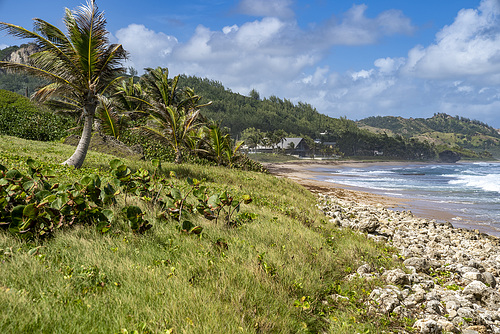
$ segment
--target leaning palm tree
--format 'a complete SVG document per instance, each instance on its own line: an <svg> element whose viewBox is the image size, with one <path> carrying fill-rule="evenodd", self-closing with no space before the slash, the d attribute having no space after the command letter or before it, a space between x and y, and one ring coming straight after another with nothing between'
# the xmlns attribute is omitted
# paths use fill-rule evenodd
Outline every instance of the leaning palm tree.
<svg viewBox="0 0 500 334"><path fill-rule="evenodd" d="M94 0L89 0L86 4L73 11L67 9L64 18L67 33L65 34L55 26L37 18L34 19L34 31L30 31L22 27L8 23L0 22L0 31L4 31L19 38L33 39L40 51L31 56L28 64L0 61L0 68L23 72L46 79L51 82L34 93L33 98L42 102L51 101L55 104L74 110L79 110L84 120L82 135L74 154L62 164L74 166L78 168L82 166L90 143L93 122L100 97L118 78L125 70L120 63L126 58L127 54L120 44L109 44L108 33L105 28L106 22L103 12L99 12Z"/></svg>

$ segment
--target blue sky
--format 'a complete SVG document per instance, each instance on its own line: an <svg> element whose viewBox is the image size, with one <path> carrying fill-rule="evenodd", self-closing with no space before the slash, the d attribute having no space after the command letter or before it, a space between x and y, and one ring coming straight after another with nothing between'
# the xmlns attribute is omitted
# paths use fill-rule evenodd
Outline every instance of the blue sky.
<svg viewBox="0 0 500 334"><path fill-rule="evenodd" d="M310 103L320 112L333 117L345 116L354 120L376 115L388 115L408 117L429 117L438 112L478 119L500 129L500 0L455 0L451 1L419 0L312 1L292 0L233 0L161 1L97 0L98 7L105 12L112 41L121 43L130 53L128 64L141 72L143 68L161 66L169 68L171 75L182 73L218 80L233 91L247 95L252 88L258 90L263 98L273 95L293 101ZM0 21L12 23L31 28L32 18L37 17L61 26L65 6L73 10L83 2L78 0L22 1L0 0ZM0 48L23 43L0 33Z"/></svg>

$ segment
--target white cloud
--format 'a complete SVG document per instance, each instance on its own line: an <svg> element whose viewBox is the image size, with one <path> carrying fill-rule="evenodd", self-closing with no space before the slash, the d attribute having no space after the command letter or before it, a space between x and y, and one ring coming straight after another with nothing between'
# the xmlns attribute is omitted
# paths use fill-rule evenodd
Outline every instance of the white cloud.
<svg viewBox="0 0 500 334"><path fill-rule="evenodd" d="M389 58L380 58L376 60L375 59L374 65L378 68L381 73L386 74L391 74L395 72L405 63L405 59L403 58L391 58L387 57Z"/></svg>
<svg viewBox="0 0 500 334"><path fill-rule="evenodd" d="M196 29L195 33L191 39L184 45L180 45L178 49L174 52L177 54L180 54L184 61L205 61L213 57L212 48L210 44L212 37L213 33L207 28L201 25L199 25Z"/></svg>
<svg viewBox="0 0 500 334"><path fill-rule="evenodd" d="M339 44L344 45L357 45L370 44L374 43L384 35L403 34L409 34L413 32L414 28L411 24L410 19L404 16L402 12L397 10L390 10L382 13L373 19L366 17L365 13L368 7L364 5L354 5L349 11L344 14L343 20L339 23L337 19L333 17L329 20L319 33L319 37L325 40L331 45Z"/></svg>
<svg viewBox="0 0 500 334"><path fill-rule="evenodd" d="M374 72L374 70L372 69L370 70L360 70L362 71L352 73L351 76L354 81L356 81L360 79L367 79L371 77Z"/></svg>
<svg viewBox="0 0 500 334"><path fill-rule="evenodd" d="M265 18L260 21L255 21L250 23L246 23L240 28L238 30L236 34L236 41L240 48L253 49L267 45L269 43L277 40L280 32L284 28L285 24L277 18Z"/></svg>
<svg viewBox="0 0 500 334"><path fill-rule="evenodd" d="M255 16L270 17L289 18L294 16L294 12L293 12L290 7L293 1L289 0L241 0L238 6L239 11L244 14Z"/></svg>
<svg viewBox="0 0 500 334"><path fill-rule="evenodd" d="M483 0L478 9L462 9L457 16L452 24L443 28L436 36L436 43L427 47L417 46L409 52L406 68L408 72L420 77L434 79L450 79L463 77L474 78L481 80L488 80L499 83L498 78L500 71L500 2L496 0Z"/></svg>
<svg viewBox="0 0 500 334"><path fill-rule="evenodd" d="M0 50L2 50L10 46L5 44L0 44Z"/></svg>
<svg viewBox="0 0 500 334"><path fill-rule="evenodd" d="M222 28L223 33L227 35L228 34L232 32L235 32L239 30L239 28L236 24L231 26L226 26Z"/></svg>
<svg viewBox="0 0 500 334"><path fill-rule="evenodd" d="M310 84L315 86L322 85L326 84L328 79L327 77L330 71L328 66L324 66L326 67L317 67L314 73L314 74L307 76L298 82L301 82L305 84Z"/></svg>
<svg viewBox="0 0 500 334"><path fill-rule="evenodd" d="M130 24L128 27L118 30L115 35L118 40L130 54L129 64L141 72L143 68L150 67L163 66L166 62L167 57L171 54L175 46L177 46L178 42L176 38L162 33L157 33L148 29L144 25Z"/></svg>

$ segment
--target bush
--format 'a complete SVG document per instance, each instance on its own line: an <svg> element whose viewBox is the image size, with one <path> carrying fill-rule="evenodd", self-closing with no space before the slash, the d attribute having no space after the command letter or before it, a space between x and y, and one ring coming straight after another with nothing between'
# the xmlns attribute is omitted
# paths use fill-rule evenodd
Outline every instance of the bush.
<svg viewBox="0 0 500 334"><path fill-rule="evenodd" d="M30 140L47 141L51 141L61 139L67 135L66 130L74 126L74 121L69 118L57 115L52 112L37 106L28 99L17 94L4 90L0 90L0 134L14 136Z"/></svg>
<svg viewBox="0 0 500 334"><path fill-rule="evenodd" d="M162 161L171 162L175 161L175 154L171 148L154 139L148 138L140 134L139 132L132 129L125 129L122 133L120 140L125 144L129 146L133 146L138 144L142 146L144 155L147 160L158 159Z"/></svg>

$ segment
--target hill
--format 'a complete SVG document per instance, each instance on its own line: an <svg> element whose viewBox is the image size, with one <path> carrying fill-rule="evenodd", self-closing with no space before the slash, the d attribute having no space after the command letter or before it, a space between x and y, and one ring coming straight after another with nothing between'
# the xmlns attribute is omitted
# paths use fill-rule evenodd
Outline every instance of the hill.
<svg viewBox="0 0 500 334"><path fill-rule="evenodd" d="M139 178L155 189L155 199L142 197L125 188L115 193L116 204L107 206L114 216L107 227L72 220L49 237L23 241L22 236L11 235L8 230L0 229L0 258L2 269L0 284L0 332L5 333L223 333L316 333L326 331L333 333L369 332L378 333L407 325L408 319L399 321L397 317L367 313L369 291L383 284L381 280L343 280L364 263L376 269L394 267L393 250L348 229L340 229L317 209L315 197L308 191L289 180L260 173L189 164L177 165L165 163L159 168L148 161L122 159L138 182ZM53 214L66 200L73 211L86 201L78 195L81 188L90 196L100 189L107 190L115 175L110 163L114 157L90 151L83 169L74 169L60 164L74 149L64 144L32 141L0 135L0 165L20 170L3 179L0 167L0 192L12 175L33 173L44 181L45 192L58 192L58 200L49 208ZM237 225L228 224L225 219L209 220L188 209L200 191L211 194L228 193L234 201L247 193L253 201L239 206L240 212L233 211L234 218L241 219ZM157 201L177 192L183 196L184 218L204 230L189 234L173 215L168 215ZM148 231L132 232L124 207L137 206L144 214L134 217L153 225ZM71 198L59 195L72 183ZM203 180L201 186L192 192L193 179ZM0 222L4 222L5 199L0 206ZM44 206L42 202L29 216L40 214ZM45 168L51 170L49 180L43 177ZM26 163L30 157L36 157L36 162ZM7 203L15 199L10 194Z"/></svg>
<svg viewBox="0 0 500 334"><path fill-rule="evenodd" d="M25 97L10 91L0 89L0 134L15 136L27 139L45 141L49 141L58 140L68 135L67 130L75 126L76 122L70 118L55 114L51 111L34 103Z"/></svg>
<svg viewBox="0 0 500 334"><path fill-rule="evenodd" d="M0 70L0 89L8 90L24 96L28 96L33 93L36 89L44 83L41 79L21 74L11 73L4 70ZM29 55L33 53L35 49L33 44L24 44L20 46L13 46L0 50L0 60L22 62L26 62Z"/></svg>
<svg viewBox="0 0 500 334"><path fill-rule="evenodd" d="M337 149L347 156L373 156L375 151L384 152L384 156L402 159L434 159L437 153L431 144L414 139L410 140L403 137L388 138L382 134L376 134L358 127L355 122L344 117L334 118L319 113L314 107L309 104L299 102L295 104L286 99L281 99L275 96L261 99L258 92L254 90L247 96L231 92L219 82L190 76L181 76L180 84L194 89L199 95L203 97L205 102L212 101L213 103L202 111L209 117L220 122L222 126L228 127L234 137L239 138L244 129L254 128L265 132L283 130L291 137L309 137L309 145L313 147L315 143L334 142Z"/></svg>
<svg viewBox="0 0 500 334"><path fill-rule="evenodd" d="M279 130L283 130L290 134L297 135L306 135L312 138L319 138L321 133L327 133L326 139L329 140L339 136L342 131L348 128L356 128L355 122L349 120L332 118L319 113L312 105L300 102L296 104L286 99L281 99L275 96L261 99L258 92L254 90L247 96L242 95L225 88L221 83L213 80L183 75L180 80L180 85L191 87L207 102L212 100L212 104L203 110L208 117L220 122L223 126L228 127L234 136L238 136L243 130L252 127L265 132Z"/></svg>
<svg viewBox="0 0 500 334"><path fill-rule="evenodd" d="M401 117L385 116L370 117L356 122L361 128L376 133L385 133L390 136L399 135L409 138L413 138L422 141L426 141L435 145L442 151L446 148L453 148L465 154L468 150L481 154L486 151L491 152L495 157L500 157L500 135L498 131L492 127L479 121L457 116L454 117L443 113L438 113L430 118L412 118L406 119Z"/></svg>

